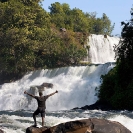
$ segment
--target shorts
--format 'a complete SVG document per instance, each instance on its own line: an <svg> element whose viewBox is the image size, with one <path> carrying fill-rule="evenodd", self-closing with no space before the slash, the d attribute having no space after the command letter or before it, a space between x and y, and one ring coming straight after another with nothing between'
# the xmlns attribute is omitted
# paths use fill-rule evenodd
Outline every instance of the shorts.
<svg viewBox="0 0 133 133"><path fill-rule="evenodd" d="M40 112L41 116L41 117L45 117L45 109L43 108L37 108L37 110L32 114L34 115L38 115Z"/></svg>

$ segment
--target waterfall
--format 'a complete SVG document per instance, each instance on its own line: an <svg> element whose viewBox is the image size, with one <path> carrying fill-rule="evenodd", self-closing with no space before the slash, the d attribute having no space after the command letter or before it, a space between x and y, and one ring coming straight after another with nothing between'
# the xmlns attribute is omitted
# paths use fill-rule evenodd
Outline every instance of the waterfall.
<svg viewBox="0 0 133 133"><path fill-rule="evenodd" d="M75 67L68 67L60 68L49 70L45 70L35 71L28 74L23 77L22 79L12 83L7 83L3 84L0 88L0 110L18 110L23 109L30 110L34 110L38 107L37 106L36 100L24 94L25 90L35 95L38 95L38 92L36 88L31 87L31 86L40 85L44 82L53 83L54 85L53 89L45 89L44 94L45 95L49 94L55 91L56 90L60 91L59 92L47 99L46 106L47 110L53 111L58 110L66 110L71 109L75 107L80 107L86 105L90 105L96 102L98 98L97 99L96 91L101 83L101 81L100 76L106 74L110 69L114 67L114 64L110 63L106 63L106 64Z"/></svg>
<svg viewBox="0 0 133 133"><path fill-rule="evenodd" d="M36 101L36 100L24 94L25 90L35 95L38 95L38 91L37 88L33 87L34 86L40 85L45 82L51 83L55 84L54 85L53 89L45 89L44 94L45 95L49 94L57 90L60 92L56 94L49 98L48 99L46 103L47 110L68 110L77 107L81 107L85 105L90 105L94 103L98 100L97 93L98 88L101 83L101 78L100 80L101 75L107 74L109 70L114 67L114 64L105 62L115 62L114 58L113 45L118 43L120 38L110 37L108 35L106 39L103 35L91 35L87 44L88 45L90 46L90 52L89 50L90 59L94 64L88 66L66 67L59 68L50 70L41 70L35 71L25 75L22 79L15 82L10 83L6 83L0 86L0 110L18 110L22 109L31 110L35 110L37 106ZM94 63L102 63L98 65Z"/></svg>
<svg viewBox="0 0 133 133"><path fill-rule="evenodd" d="M100 63L103 64L109 62L115 62L115 56L114 49L113 47L119 43L120 39L121 38L115 37L106 36L102 35L97 35L93 34L88 37L88 41L86 45L87 46L91 47L90 48L88 52L88 57L89 57L88 61L89 61L96 64Z"/></svg>

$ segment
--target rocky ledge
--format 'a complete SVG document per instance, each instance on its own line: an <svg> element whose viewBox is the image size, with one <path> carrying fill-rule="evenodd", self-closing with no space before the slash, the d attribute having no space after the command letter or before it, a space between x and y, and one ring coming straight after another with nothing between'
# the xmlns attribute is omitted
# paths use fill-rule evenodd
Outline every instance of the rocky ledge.
<svg viewBox="0 0 133 133"><path fill-rule="evenodd" d="M39 128L35 127L29 127L26 129L26 133L130 133L132 132L128 130L128 129L118 122L108 120L104 119L92 118L88 119L85 119L73 121L68 122L64 123L62 123L58 125L51 127L43 127Z"/></svg>
<svg viewBox="0 0 133 133"><path fill-rule="evenodd" d="M73 108L72 110L80 109L85 110L92 110L96 109L99 110L99 109L103 111L115 110L117 109L115 109L109 104L105 102L97 101L97 102L91 105L87 105L80 108L78 107Z"/></svg>

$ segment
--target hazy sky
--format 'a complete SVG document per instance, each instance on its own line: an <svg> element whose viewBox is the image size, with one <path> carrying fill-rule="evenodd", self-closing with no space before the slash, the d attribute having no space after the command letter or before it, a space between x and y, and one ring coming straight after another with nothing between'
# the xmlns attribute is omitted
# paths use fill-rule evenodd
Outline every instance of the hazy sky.
<svg viewBox="0 0 133 133"><path fill-rule="evenodd" d="M112 24L115 23L115 27L113 31L113 35L120 34L121 32L121 21L125 21L125 22L131 18L130 11L130 10L133 6L133 0L44 0L43 2L43 6L45 10L49 11L48 7L53 3L58 2L62 4L63 3L68 3L71 9L75 8L75 7L80 9L84 12L89 12L87 13L93 12L97 12L97 17L102 17L103 12L104 13L108 16L112 23Z"/></svg>

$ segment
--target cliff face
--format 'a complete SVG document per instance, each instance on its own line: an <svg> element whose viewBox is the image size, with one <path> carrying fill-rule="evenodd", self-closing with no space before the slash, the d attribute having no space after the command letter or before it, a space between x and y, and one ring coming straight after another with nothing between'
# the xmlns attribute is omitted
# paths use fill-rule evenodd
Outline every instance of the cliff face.
<svg viewBox="0 0 133 133"><path fill-rule="evenodd" d="M113 121L111 121L103 119L91 118L92 119L87 119L72 121L64 123L62 123L53 127L40 127L42 128L29 127L26 129L26 133L109 133L107 132L112 133L131 133L131 131L130 131L125 127L121 124L117 122Z"/></svg>

